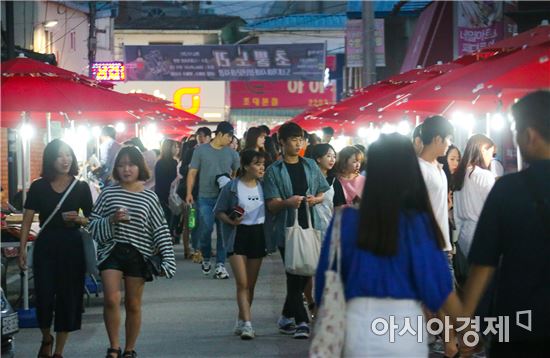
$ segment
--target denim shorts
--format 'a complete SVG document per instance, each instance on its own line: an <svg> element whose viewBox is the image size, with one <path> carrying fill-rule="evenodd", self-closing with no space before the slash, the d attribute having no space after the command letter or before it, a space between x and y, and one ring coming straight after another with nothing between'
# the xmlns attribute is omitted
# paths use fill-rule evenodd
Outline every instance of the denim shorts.
<svg viewBox="0 0 550 358"><path fill-rule="evenodd" d="M136 277L147 278L147 270L145 261L141 253L134 247L130 244L122 243L117 243L109 255L98 267L100 271L109 270L115 270L122 271L125 277Z"/></svg>

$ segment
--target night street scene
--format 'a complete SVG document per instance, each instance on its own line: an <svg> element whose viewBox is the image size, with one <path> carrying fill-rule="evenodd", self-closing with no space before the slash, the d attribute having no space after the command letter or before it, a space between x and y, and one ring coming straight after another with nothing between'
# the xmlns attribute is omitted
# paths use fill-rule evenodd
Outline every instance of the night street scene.
<svg viewBox="0 0 550 358"><path fill-rule="evenodd" d="M229 0L197 1L1 1L0 107L1 301L1 358L271 357L322 358L453 358L550 357L550 1L245 1Z"/></svg>

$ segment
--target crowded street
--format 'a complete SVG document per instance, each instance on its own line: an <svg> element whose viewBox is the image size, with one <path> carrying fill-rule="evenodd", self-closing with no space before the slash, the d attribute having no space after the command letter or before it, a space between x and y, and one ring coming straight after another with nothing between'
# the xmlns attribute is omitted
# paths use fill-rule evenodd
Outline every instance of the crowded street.
<svg viewBox="0 0 550 358"><path fill-rule="evenodd" d="M550 1L302 1L298 0L250 1L3 1L0 104L1 358L103 357L108 358L167 357L454 358L547 357L550 328Z"/></svg>

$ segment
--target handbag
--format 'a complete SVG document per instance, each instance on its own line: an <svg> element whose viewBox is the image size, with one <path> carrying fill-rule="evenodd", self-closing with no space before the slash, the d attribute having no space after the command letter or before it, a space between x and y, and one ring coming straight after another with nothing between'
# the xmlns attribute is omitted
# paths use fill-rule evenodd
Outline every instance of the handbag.
<svg viewBox="0 0 550 358"><path fill-rule="evenodd" d="M325 271L325 284L319 309L318 311L314 328L312 341L309 352L309 357L322 358L329 358L342 356L345 340L346 316L346 303L343 284L340 274L341 270L341 256L340 233L342 212L337 210L334 217L330 247L329 252L329 265L327 271ZM336 270L334 270L334 265L336 259Z"/></svg>
<svg viewBox="0 0 550 358"><path fill-rule="evenodd" d="M83 248L85 261L86 271L87 275L99 276L99 272L97 262L97 245L95 241L91 237L89 233L86 229L82 228L81 227L80 232L83 243Z"/></svg>
<svg viewBox="0 0 550 358"><path fill-rule="evenodd" d="M54 216L59 210L61 206L72 190L75 186L78 181L75 179L71 184L56 206L52 212L44 222L44 223L40 228L40 230L36 236L36 241L40 235L43 231L47 224L52 220ZM29 268L33 268L34 245L29 248L27 255L27 264Z"/></svg>
<svg viewBox="0 0 550 358"><path fill-rule="evenodd" d="M306 202L306 208L308 224L308 228L305 229L300 226L298 220L298 209L295 209L295 218L293 226L285 228L285 258L284 262L286 271L292 274L303 276L314 276L316 271L320 254L321 240L321 232L313 228L311 218L309 207Z"/></svg>
<svg viewBox="0 0 550 358"><path fill-rule="evenodd" d="M173 216L174 215L180 215L182 211L183 199L178 195L177 190L179 185L180 179L181 178L176 178L171 184L168 199L168 205Z"/></svg>
<svg viewBox="0 0 550 358"><path fill-rule="evenodd" d="M163 270L161 265L162 261L162 256L159 254L155 254L147 258L145 258L146 270L146 275L145 280L148 282L152 281L156 277L163 276Z"/></svg>

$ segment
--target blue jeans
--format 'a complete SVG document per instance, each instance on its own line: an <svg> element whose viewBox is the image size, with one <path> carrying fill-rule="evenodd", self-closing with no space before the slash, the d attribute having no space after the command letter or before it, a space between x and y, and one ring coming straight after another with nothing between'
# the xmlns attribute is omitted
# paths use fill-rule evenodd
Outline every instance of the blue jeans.
<svg viewBox="0 0 550 358"><path fill-rule="evenodd" d="M226 259L226 252L220 230L220 225L214 214L213 210L217 200L217 198L201 198L199 197L197 201L198 209L198 215L200 216L199 233L199 240L204 261L209 261L211 256L211 239L214 223L216 223L217 231L217 243L216 264L220 263L224 264Z"/></svg>

